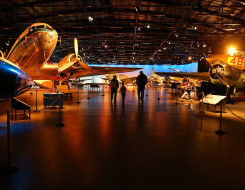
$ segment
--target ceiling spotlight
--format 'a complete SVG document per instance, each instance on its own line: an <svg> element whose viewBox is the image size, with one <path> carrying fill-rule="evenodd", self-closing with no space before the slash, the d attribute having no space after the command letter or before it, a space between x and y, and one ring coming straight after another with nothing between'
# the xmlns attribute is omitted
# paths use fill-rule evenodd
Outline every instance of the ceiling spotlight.
<svg viewBox="0 0 245 190"><path fill-rule="evenodd" d="M194 26L194 30L198 29L196 28L198 27Z"/></svg>
<svg viewBox="0 0 245 190"><path fill-rule="evenodd" d="M206 44L203 44L204 49L206 46Z"/></svg>
<svg viewBox="0 0 245 190"><path fill-rule="evenodd" d="M190 56L189 55L188 60L192 60L192 57Z"/></svg>
<svg viewBox="0 0 245 190"><path fill-rule="evenodd" d="M161 51L161 49L157 50L160 51Z"/></svg>
<svg viewBox="0 0 245 190"><path fill-rule="evenodd" d="M168 43L169 44L171 44L170 40Z"/></svg>
<svg viewBox="0 0 245 190"><path fill-rule="evenodd" d="M89 16L88 15L88 19L91 23L93 21L93 17Z"/></svg>
<svg viewBox="0 0 245 190"><path fill-rule="evenodd" d="M175 36L176 37L180 36L176 33Z"/></svg>
<svg viewBox="0 0 245 190"><path fill-rule="evenodd" d="M148 29L152 28L151 27L149 24L145 27Z"/></svg>
<svg viewBox="0 0 245 190"><path fill-rule="evenodd" d="M138 31L141 31L141 27L138 27Z"/></svg>
<svg viewBox="0 0 245 190"><path fill-rule="evenodd" d="M166 50L166 47L164 47L163 50Z"/></svg>
<svg viewBox="0 0 245 190"><path fill-rule="evenodd" d="M134 51L133 54L136 54Z"/></svg>
<svg viewBox="0 0 245 190"><path fill-rule="evenodd" d="M109 47L105 44L104 47L107 48Z"/></svg>

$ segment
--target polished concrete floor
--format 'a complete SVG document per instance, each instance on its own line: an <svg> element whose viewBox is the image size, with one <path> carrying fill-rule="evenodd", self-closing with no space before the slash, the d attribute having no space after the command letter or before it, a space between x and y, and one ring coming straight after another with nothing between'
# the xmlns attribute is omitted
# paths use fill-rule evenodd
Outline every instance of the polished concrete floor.
<svg viewBox="0 0 245 190"><path fill-rule="evenodd" d="M122 103L120 93L116 104L110 102L109 91L105 89L105 97L101 96L103 92L93 92L89 95L91 99L87 100L87 90L81 90L79 94L80 104L76 104L79 96L75 90L72 98L66 98L64 108L62 112L62 121L66 126L57 128L58 118L58 109L44 109L42 102L42 92L38 92L38 108L41 112L31 114L31 120L23 120L22 116L18 114L17 121L11 121L12 143L12 162L21 169L12 175L0 174L0 189L23 190L65 189L118 190L145 189L149 190L156 189L245 189L245 122L237 118L228 111L223 114L223 129L227 134L218 137L214 132L219 128L219 113L206 112L202 117L198 112L198 105L197 100L189 104L185 102L176 105L174 96L168 90L155 88L147 89L144 103L138 103L136 88L129 87L124 106ZM0 117L0 167L6 166L6 116L5 112L9 107L9 101L0 103L0 109L2 113ZM244 118L245 114L245 101L229 106L233 112ZM32 106L32 112L35 108L35 91L32 95L28 92L18 98ZM156 100L159 95L161 100Z"/></svg>

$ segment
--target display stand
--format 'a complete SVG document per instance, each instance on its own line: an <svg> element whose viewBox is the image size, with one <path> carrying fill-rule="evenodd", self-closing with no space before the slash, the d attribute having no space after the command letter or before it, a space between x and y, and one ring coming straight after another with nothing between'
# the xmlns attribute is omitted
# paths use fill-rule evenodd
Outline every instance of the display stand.
<svg viewBox="0 0 245 190"><path fill-rule="evenodd" d="M202 112L203 110L203 106L206 105L207 109L207 111L209 111L209 107L212 106L214 107L214 112L216 112L216 107L219 106L221 105L219 104L223 104L222 109L223 107L223 111L225 111L225 102L226 96L214 95L209 94L209 95L206 96L201 99L203 100L200 100L199 105L199 111L202 106Z"/></svg>

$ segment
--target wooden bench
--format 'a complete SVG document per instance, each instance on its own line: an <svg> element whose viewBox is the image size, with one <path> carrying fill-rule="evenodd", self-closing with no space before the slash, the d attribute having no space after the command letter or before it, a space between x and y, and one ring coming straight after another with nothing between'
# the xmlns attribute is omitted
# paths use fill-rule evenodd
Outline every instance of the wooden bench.
<svg viewBox="0 0 245 190"><path fill-rule="evenodd" d="M30 106L27 104L23 102L18 99L13 97L12 99L11 97L11 111L12 115L14 113L15 115L15 121L16 119L17 114L16 111L18 110L22 110L24 111L24 115L25 115L25 111L28 110L29 112L29 120L30 118ZM14 109L14 112L13 111Z"/></svg>
<svg viewBox="0 0 245 190"><path fill-rule="evenodd" d="M57 89L59 93L63 93L68 97L69 94L71 98L72 96L72 92L69 90L68 85L56 85L56 89Z"/></svg>

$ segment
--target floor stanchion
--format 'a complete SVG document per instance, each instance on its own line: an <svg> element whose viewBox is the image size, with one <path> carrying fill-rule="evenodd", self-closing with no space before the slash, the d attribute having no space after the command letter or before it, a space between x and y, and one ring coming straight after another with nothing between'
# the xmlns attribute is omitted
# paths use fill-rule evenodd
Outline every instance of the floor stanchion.
<svg viewBox="0 0 245 190"><path fill-rule="evenodd" d="M104 91L104 85L102 85L102 94L103 92L102 96L105 96Z"/></svg>
<svg viewBox="0 0 245 190"><path fill-rule="evenodd" d="M79 83L77 86L78 95L77 98L77 102L75 103L80 104L79 97Z"/></svg>
<svg viewBox="0 0 245 190"><path fill-rule="evenodd" d="M0 170L4 173L9 173L7 174L16 172L20 169L16 166L12 165L11 154L11 131L10 118L10 114L8 110L7 113L7 166L1 169L3 170Z"/></svg>
<svg viewBox="0 0 245 190"><path fill-rule="evenodd" d="M61 127L65 126L64 125L61 120L62 120L61 117L61 95L59 95L59 121L56 125L56 126Z"/></svg>
<svg viewBox="0 0 245 190"><path fill-rule="evenodd" d="M41 111L37 109L37 88L36 90L36 110L33 111L35 112L39 112Z"/></svg>
<svg viewBox="0 0 245 190"><path fill-rule="evenodd" d="M158 90L158 96L157 100L160 100L160 96L159 89Z"/></svg>
<svg viewBox="0 0 245 190"><path fill-rule="evenodd" d="M87 99L91 99L91 97L89 95L90 91L88 87L88 94Z"/></svg>
<svg viewBox="0 0 245 190"><path fill-rule="evenodd" d="M202 97L201 110L199 113L204 114L205 112L203 109L203 103L204 93L202 91Z"/></svg>
<svg viewBox="0 0 245 190"><path fill-rule="evenodd" d="M222 104L221 102L220 109L220 123L219 130L215 131L215 134L220 135L224 135L226 132L222 130L222 115L223 109L222 108Z"/></svg>

